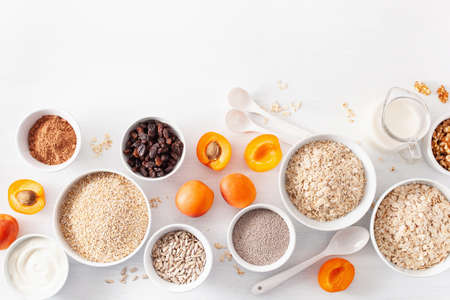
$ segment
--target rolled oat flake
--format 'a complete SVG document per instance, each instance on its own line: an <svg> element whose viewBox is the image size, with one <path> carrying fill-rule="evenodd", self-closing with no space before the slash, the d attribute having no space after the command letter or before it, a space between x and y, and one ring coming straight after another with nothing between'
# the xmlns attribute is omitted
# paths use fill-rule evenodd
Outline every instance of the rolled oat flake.
<svg viewBox="0 0 450 300"><path fill-rule="evenodd" d="M287 225L283 218L276 213L268 209L256 209L248 212L241 216L235 225L232 236L233 244L238 255L247 262L254 265L268 265L274 263L282 257L286 251L289 243L289 230Z"/></svg>

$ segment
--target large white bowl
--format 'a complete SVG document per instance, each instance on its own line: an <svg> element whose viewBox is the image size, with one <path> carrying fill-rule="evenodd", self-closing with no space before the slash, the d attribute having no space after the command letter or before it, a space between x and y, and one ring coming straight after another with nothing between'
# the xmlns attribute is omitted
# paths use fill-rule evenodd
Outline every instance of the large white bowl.
<svg viewBox="0 0 450 300"><path fill-rule="evenodd" d="M428 134L425 140L425 151L426 151L425 155L427 163L434 169L439 172L446 175L450 176L450 171L449 171L445 169L439 164L434 156L432 149L432 138L434 131L439 124L445 120L450 119L450 113L445 113L447 114L442 115L438 118L436 120L431 126Z"/></svg>
<svg viewBox="0 0 450 300"><path fill-rule="evenodd" d="M13 283L10 277L8 264L9 258L17 247L25 241L31 238L39 237L40 238L44 238L56 243L53 239L45 235L41 234L28 234L19 238L12 244L8 247L3 263L3 270L5 281L8 287L15 291L19 295L25 297L25 295L21 294L16 288ZM63 275L64 277L60 285L56 287L54 291L50 292L48 295L44 295L32 297L26 297L26 299L30 299L37 300L47 299L57 294L63 287L67 279L69 271L69 264L66 253L61 249L64 255L64 266L61 266L61 268L65 268L68 271Z"/></svg>
<svg viewBox="0 0 450 300"><path fill-rule="evenodd" d="M279 187L282 201L289 213L299 222L310 228L323 231L336 231L352 225L361 219L369 209L374 199L376 190L376 174L375 169L370 158L363 148L348 138L337 135L323 134L319 134L303 139L293 146L285 156L281 165L279 176ZM293 154L300 148L305 145L317 140L331 140L342 144L348 147L361 161L364 168L366 180L365 192L363 197L357 207L347 214L337 219L327 222L323 222L312 219L301 213L291 201L285 187L285 175L288 164Z"/></svg>
<svg viewBox="0 0 450 300"><path fill-rule="evenodd" d="M376 252L381 259L388 267L397 272L408 276L415 277L426 277L436 275L450 268L450 256L440 263L433 266L427 269L423 270L410 270L401 268L394 264L385 257L380 251L376 242L374 231L374 225L377 211L381 203L388 193L389 193L394 189L399 186L412 183L420 183L429 185L435 187L443 193L446 198L450 201L450 190L446 187L433 180L422 178L414 178L410 179L404 180L393 185L386 190L379 198L376 203L371 216L370 225L370 233L372 244Z"/></svg>
<svg viewBox="0 0 450 300"><path fill-rule="evenodd" d="M27 164L43 171L52 172L61 170L69 166L77 157L81 148L81 131L74 117L65 111L54 109L41 109L28 114L20 123L17 130L16 141L17 147L20 155ZM76 135L77 142L75 150L72 156L66 161L57 165L48 165L41 162L32 157L29 150L28 137L29 131L36 122L37 120L46 115L56 115L61 117L67 121L72 127Z"/></svg>
<svg viewBox="0 0 450 300"><path fill-rule="evenodd" d="M174 174L178 171L183 162L186 155L186 144L184 136L180 128L173 122L160 117L154 116L150 116L148 117L142 118L136 121L129 126L125 131L122 136L122 140L120 152L120 156L125 168L135 176L140 179L148 181L157 181L165 179ZM130 132L135 129L135 128L139 123L148 121L150 120L154 120L162 122L168 125L173 129L177 136L183 144L183 149L182 154L180 158L172 171L164 176L160 177L146 177L138 173L134 172L127 162L127 156L123 152L126 146Z"/></svg>
<svg viewBox="0 0 450 300"><path fill-rule="evenodd" d="M180 293L189 291L201 285L208 277L211 271L213 263L213 253L209 242L205 235L199 230L192 226L184 224L172 224L163 227L153 234L145 247L144 258L144 268L150 279L158 286L172 292ZM182 284L182 285L170 282L165 280L158 275L154 269L151 253L156 242L166 234L177 230L181 230L189 232L193 235L200 241L204 248L206 256L205 266L203 271L195 281L188 284Z"/></svg>
<svg viewBox="0 0 450 300"><path fill-rule="evenodd" d="M281 209L275 206L266 204L254 204L240 210L233 218L230 223L228 230L227 237L227 241L228 247L235 261L240 265L246 269L255 272L267 272L272 271L279 268L287 262L292 255L295 248L296 240L296 234L294 226L292 222L286 213ZM246 213L252 210L256 210L257 209L267 209L272 211L282 217L286 224L289 230L289 243L285 253L275 262L271 264L267 265L256 265L249 263L240 257L234 247L233 242L233 234L234 228L238 220Z"/></svg>
<svg viewBox="0 0 450 300"><path fill-rule="evenodd" d="M53 226L56 238L59 243L64 249L67 254L72 258L80 263L90 266L97 267L106 267L116 265L121 263L127 260L137 253L142 247L145 243L150 233L152 219L150 205L147 197L144 192L138 184L132 179L126 175L120 172L104 169L100 169L96 170L92 170L82 174L73 179L68 186L65 187L63 191L59 195L54 209L53 216ZM148 210L148 217L149 217L147 229L143 239L137 248L131 253L127 256L119 260L111 262L106 263L94 262L90 261L83 257L73 250L70 246L66 241L62 233L59 221L60 217L60 211L61 207L64 202L65 197L70 188L78 181L89 174L97 173L100 172L108 172L117 174L122 176L126 178L135 185L142 194L145 200L146 205Z"/></svg>

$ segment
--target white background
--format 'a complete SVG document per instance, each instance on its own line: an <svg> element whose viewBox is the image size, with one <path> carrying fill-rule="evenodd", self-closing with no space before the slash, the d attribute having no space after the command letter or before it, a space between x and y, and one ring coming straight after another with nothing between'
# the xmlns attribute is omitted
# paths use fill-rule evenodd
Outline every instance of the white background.
<svg viewBox="0 0 450 300"><path fill-rule="evenodd" d="M160 115L173 119L183 128L187 143L187 156L181 171L162 183L139 182L149 197L162 196L163 204L153 211L152 232L169 223L182 222L197 226L213 242L225 243L227 225L237 210L227 205L220 196L218 184L222 175L238 171L247 174L255 183L258 194L256 202L272 203L281 207L277 185L277 170L259 174L249 171L243 160L243 150L253 135L232 134L224 127L224 115L227 109L226 94L231 87L242 86L256 95L261 103L303 101L303 108L289 120L316 130L348 135L362 141L375 163L378 177L378 195L394 182L411 177L429 177L449 186L449 178L439 175L422 162L411 166L402 163L396 155L378 153L364 142L364 113L369 105L382 100L389 87L396 86L411 88L415 80L448 81L450 68L450 5L445 1L243 1L96 1L47 1L1 0L0 5L0 183L0 212L14 215L20 223L20 235L37 232L52 235L51 216L57 194L78 174L92 168L109 168L126 172L119 159L119 144L122 131L139 116ZM355 280L346 292L330 295L320 289L316 279L319 263L260 299L448 299L450 272L426 279L407 278L387 269L369 244L363 251L348 258L356 267ZM73 114L80 124L84 143L79 158L70 168L54 174L43 173L29 167L19 158L14 141L17 124L26 113L42 107L59 107ZM71 260L69 277L64 289L53 299L169 299L182 298L157 288L149 280L111 285L104 284L105 279L118 279L122 266L138 266L142 272L143 251L125 263L115 267L100 269L83 266ZM271 274L246 274L238 277L231 263L219 263L219 251L215 250L215 266L208 280L196 290L182 295L183 299L257 299L249 294L250 285ZM173 199L178 187L188 179L201 179L211 187L216 195L213 207L205 216L194 220L184 216L175 208ZM195 144L201 134L211 130L222 132L234 146L231 164L220 174L203 167L194 156ZM7 204L7 189L10 183L20 178L32 178L42 183L46 191L47 205L40 213L30 216L14 213ZM297 247L294 255L285 267L301 262L324 248L331 234L311 230L297 224ZM91 138L101 139L106 132L112 136L113 147L99 158L94 156L88 145ZM440 104L434 95L426 98L434 116L450 109L450 104ZM347 101L358 116L355 124L348 123L341 105ZM17 299L6 287L1 276L0 287L1 299ZM282 80L290 84L287 91L277 91L276 80ZM369 212L359 224L368 226Z"/></svg>

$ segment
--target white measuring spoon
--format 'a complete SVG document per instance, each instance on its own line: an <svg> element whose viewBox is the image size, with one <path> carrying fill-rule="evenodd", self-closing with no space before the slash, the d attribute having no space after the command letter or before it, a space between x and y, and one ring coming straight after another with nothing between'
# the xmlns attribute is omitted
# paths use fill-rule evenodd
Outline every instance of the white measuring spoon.
<svg viewBox="0 0 450 300"><path fill-rule="evenodd" d="M248 113L236 109L232 109L227 112L225 119L227 127L231 130L235 132L242 133L255 132L264 133L268 133L269 131L263 127L258 125L249 118ZM275 133L280 140L290 145L294 144L302 137L293 137L280 133Z"/></svg>
<svg viewBox="0 0 450 300"><path fill-rule="evenodd" d="M228 95L228 101L231 106L236 109L241 111L248 112L257 113L267 118L269 122L275 122L282 132L290 135L297 136L306 137L311 135L311 132L283 120L275 117L263 109L255 102L251 98L248 92L241 88L237 87L232 89L231 89Z"/></svg>
<svg viewBox="0 0 450 300"><path fill-rule="evenodd" d="M252 293L256 295L266 293L312 265L321 259L328 256L335 255L348 255L356 252L362 249L367 243L369 239L369 233L366 228L358 226L352 226L336 232L330 241L326 249L321 253L308 260L256 284L252 288Z"/></svg>

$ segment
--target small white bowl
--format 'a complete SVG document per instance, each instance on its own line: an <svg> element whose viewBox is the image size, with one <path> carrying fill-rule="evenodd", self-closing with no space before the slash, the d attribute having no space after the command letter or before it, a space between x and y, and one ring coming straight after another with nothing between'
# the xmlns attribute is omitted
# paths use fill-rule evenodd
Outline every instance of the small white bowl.
<svg viewBox="0 0 450 300"><path fill-rule="evenodd" d="M9 272L8 262L10 257L16 248L25 241L31 238L39 237L40 238L44 238L49 240L59 246L57 242L53 239L48 236L41 234L28 234L19 238L12 244L8 247L3 263L3 270L5 281L7 285L10 289L15 291L19 295L25 297L25 299L34 300L38 300L47 299L57 294L63 287L67 279L69 271L69 264L67 256L63 249L61 248L64 258L64 266L60 266L67 270L63 276L63 280L61 281L60 285L56 287L54 291L51 292L46 295L41 295L37 296L35 295L30 297L22 294L21 292L17 290L12 281Z"/></svg>
<svg viewBox="0 0 450 300"><path fill-rule="evenodd" d="M433 153L432 148L432 138L434 131L439 124L444 121L448 119L450 119L450 113L446 113L446 114L440 116L431 126L428 134L425 140L425 147L426 151L425 155L427 163L433 168L437 171L443 174L450 176L450 171L447 170L440 165L437 161Z"/></svg>
<svg viewBox="0 0 450 300"><path fill-rule="evenodd" d="M148 117L142 118L136 121L129 126L127 130L123 133L121 146L120 153L121 159L123 163L126 168L130 172L135 176L140 179L148 181L157 181L165 179L172 175L176 173L182 164L184 160L186 153L186 144L184 136L180 128L173 122L160 117L154 116L150 116ZM139 123L148 121L150 120L154 120L165 123L171 127L178 137L183 144L183 149L182 154L180 158L172 171L164 176L160 177L146 177L140 174L141 173L134 172L127 162L128 158L123 152L126 146L130 132L135 129L135 128Z"/></svg>
<svg viewBox="0 0 450 300"><path fill-rule="evenodd" d="M281 209L275 206L267 204L254 204L240 210L232 219L228 228L227 237L227 243L232 256L236 262L244 268L250 271L257 272L267 272L272 271L279 268L287 262L292 255L295 248L296 240L296 234L294 226L292 222L286 213ZM277 214L282 217L287 226L289 230L289 243L285 253L275 262L271 264L265 265L256 265L249 263L240 257L234 247L233 240L233 234L234 228L237 222L243 215L252 210L256 210L257 209L267 209Z"/></svg>
<svg viewBox="0 0 450 300"><path fill-rule="evenodd" d="M153 234L145 247L144 258L144 268L150 279L158 286L172 292L180 293L189 291L201 285L208 277L211 271L213 263L213 253L209 241L203 233L194 227L186 224L172 224L163 227ZM169 282L160 277L153 268L153 261L151 255L152 250L156 242L166 234L177 230L181 230L189 232L193 235L200 241L204 248L206 256L206 260L203 272L200 275L195 281L188 284L182 284L182 285Z"/></svg>
<svg viewBox="0 0 450 300"><path fill-rule="evenodd" d="M427 277L436 275L446 270L450 269L450 255L443 261L427 269L423 270L410 270L401 268L394 264L385 257L380 251L376 242L374 231L374 225L377 211L381 203L386 196L394 189L399 186L412 183L420 183L435 187L442 192L449 202L450 200L450 191L448 188L437 182L429 179L421 178L412 178L397 183L388 188L379 198L376 203L372 212L370 223L370 231L371 241L374 248L377 254L385 264L393 270L397 272L408 276L415 277Z"/></svg>
<svg viewBox="0 0 450 300"><path fill-rule="evenodd" d="M376 187L376 174L375 169L370 158L363 148L348 138L337 135L323 134L311 136L300 141L289 150L282 162L279 174L279 187L283 204L292 216L298 221L304 225L313 229L324 231L336 231L352 225L361 219L369 209L375 197ZM293 154L300 148L305 145L318 140L331 140L342 144L348 147L361 161L364 168L366 180L365 193L358 206L346 215L334 220L326 222L318 221L308 217L300 212L296 206L292 202L286 190L285 183L286 180L285 175L288 164Z"/></svg>
<svg viewBox="0 0 450 300"><path fill-rule="evenodd" d="M149 202L147 197L144 192L138 184L131 178L124 174L120 172L106 169L100 169L96 170L92 170L82 174L73 179L63 190L59 195L57 199L53 214L53 227L55 234L56 238L59 243L64 249L67 254L72 258L82 264L95 267L106 267L116 265L121 263L127 260L137 253L141 249L145 243L150 233L152 219L151 214L151 210ZM81 179L90 174L97 173L99 172L107 172L114 173L120 175L124 177L134 184L142 194L145 200L148 212L148 216L149 220L146 232L141 242L137 248L131 253L127 256L119 260L111 262L105 263L96 262L90 261L83 257L73 250L70 246L66 241L62 233L59 221L60 215L60 211L61 207L64 202L66 194L73 185Z"/></svg>
<svg viewBox="0 0 450 300"><path fill-rule="evenodd" d="M27 164L43 171L52 172L61 170L69 166L77 157L81 148L81 131L74 117L65 111L54 109L40 109L29 114L22 120L17 129L16 142L20 155ZM32 157L29 150L28 137L29 131L36 122L37 120L46 115L56 115L61 117L69 123L75 132L77 141L75 150L72 156L66 161L57 165L48 165L41 162Z"/></svg>

